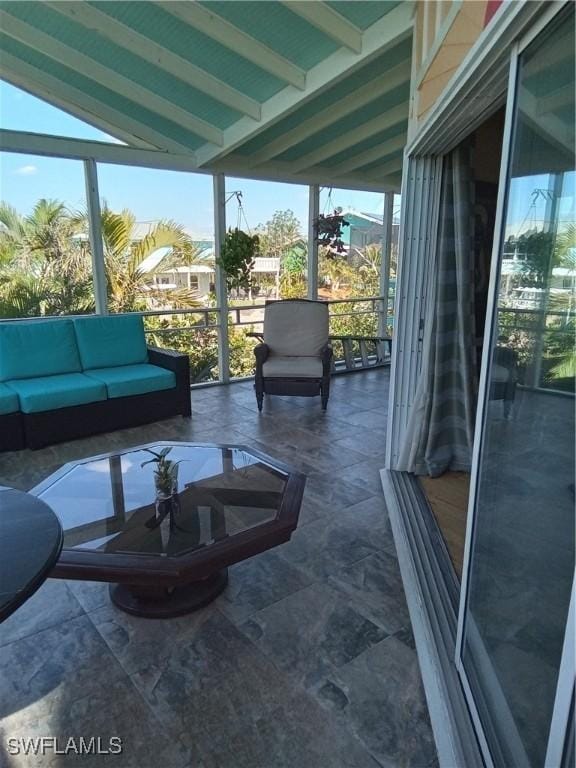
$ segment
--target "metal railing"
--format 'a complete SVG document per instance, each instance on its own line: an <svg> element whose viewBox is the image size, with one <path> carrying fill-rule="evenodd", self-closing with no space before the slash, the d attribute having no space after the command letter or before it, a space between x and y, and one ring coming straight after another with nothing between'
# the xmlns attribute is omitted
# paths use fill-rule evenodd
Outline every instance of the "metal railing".
<svg viewBox="0 0 576 768"><path fill-rule="evenodd" d="M218 344L222 343L221 309L217 307L201 307L185 310L180 309L145 311L138 313L144 317L145 331L154 343L188 352L191 358L191 374L194 385L222 382L223 377L218 368ZM332 300L327 301L330 307L331 336L335 354L332 372L339 373L362 370L389 364L391 352L391 337L378 335L378 329L382 324L384 298L379 296ZM253 374L252 348L258 341L247 336L248 332L263 332L264 303L227 306L228 326L228 340L230 356L230 377L234 379L248 377ZM157 318L166 318L166 324L157 323ZM393 318L389 315L385 319L391 326ZM189 317L189 323L183 327L182 321ZM359 305L363 308L355 309Z"/></svg>
<svg viewBox="0 0 576 768"><path fill-rule="evenodd" d="M517 358L520 385L532 389L560 392L574 392L574 383L570 376L560 376L553 370L574 350L575 338L574 311L563 311L532 308L498 307L498 337L497 344L514 350Z"/></svg>
<svg viewBox="0 0 576 768"><path fill-rule="evenodd" d="M263 332L264 303L227 306L228 332L223 334L221 308L204 306L185 309L180 308L149 310L127 313L142 316L148 341L153 345L176 349L190 355L192 386L221 383L229 379L247 378L253 375L254 358L252 350L257 340L248 336L248 332ZM334 349L333 372L337 374L367 369L389 364L391 352L391 337L378 334L378 328L392 327L393 318L390 314L384 315L384 296L373 296L357 298L327 300L330 310L330 336ZM224 338L229 347L230 359L228 375L219 370L219 350ZM41 320L48 317L32 318L5 318L0 321ZM70 319L81 315L65 315Z"/></svg>

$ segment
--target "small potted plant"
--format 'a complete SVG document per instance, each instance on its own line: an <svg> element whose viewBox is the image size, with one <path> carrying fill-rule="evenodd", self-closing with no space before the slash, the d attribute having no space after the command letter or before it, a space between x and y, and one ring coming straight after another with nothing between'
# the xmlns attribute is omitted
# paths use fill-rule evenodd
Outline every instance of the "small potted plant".
<svg viewBox="0 0 576 768"><path fill-rule="evenodd" d="M173 447L169 446L163 448L158 452L148 449L143 449L155 457L142 463L141 468L151 463L155 463L157 465L154 471L154 478L157 500L162 501L168 499L176 494L178 489L178 467L181 462L172 460L167 457Z"/></svg>
<svg viewBox="0 0 576 768"><path fill-rule="evenodd" d="M251 277L251 272L254 265L254 260L259 251L259 235L250 235L238 228L228 230L217 261L219 265L226 274L228 289L250 289Z"/></svg>

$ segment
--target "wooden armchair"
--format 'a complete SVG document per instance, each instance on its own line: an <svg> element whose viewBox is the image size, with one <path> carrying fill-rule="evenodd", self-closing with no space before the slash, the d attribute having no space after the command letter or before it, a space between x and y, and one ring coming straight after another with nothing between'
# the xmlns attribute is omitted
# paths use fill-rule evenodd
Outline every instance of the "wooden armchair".
<svg viewBox="0 0 576 768"><path fill-rule="evenodd" d="M264 342L255 347L256 366L255 387L258 409L262 410L264 395L321 396L322 409L326 410L329 395L332 349L329 343L329 316L328 305L323 302L300 299L281 300L266 303L264 315Z"/></svg>

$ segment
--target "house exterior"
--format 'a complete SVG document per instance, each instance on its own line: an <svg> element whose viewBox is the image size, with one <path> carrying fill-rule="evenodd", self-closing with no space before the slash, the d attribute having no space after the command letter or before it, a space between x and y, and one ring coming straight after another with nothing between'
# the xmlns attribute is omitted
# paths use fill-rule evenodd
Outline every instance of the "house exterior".
<svg viewBox="0 0 576 768"><path fill-rule="evenodd" d="M371 244L381 245L384 232L384 226L382 214L363 212L348 208L342 210L342 215L349 225L343 229L342 241L351 249L362 249ZM392 225L392 246L397 249L398 240L399 219L394 217Z"/></svg>

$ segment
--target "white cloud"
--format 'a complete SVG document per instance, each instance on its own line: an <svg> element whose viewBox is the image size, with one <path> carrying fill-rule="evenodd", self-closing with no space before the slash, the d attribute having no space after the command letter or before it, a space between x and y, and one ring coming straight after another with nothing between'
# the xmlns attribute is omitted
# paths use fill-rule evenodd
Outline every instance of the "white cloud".
<svg viewBox="0 0 576 768"><path fill-rule="evenodd" d="M30 165L25 165L18 168L14 171L18 175L32 175L37 173L38 169L35 165L28 164Z"/></svg>

